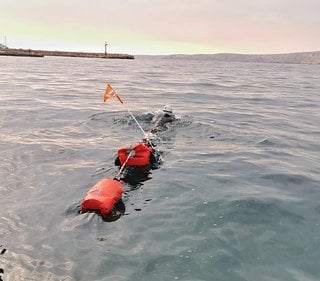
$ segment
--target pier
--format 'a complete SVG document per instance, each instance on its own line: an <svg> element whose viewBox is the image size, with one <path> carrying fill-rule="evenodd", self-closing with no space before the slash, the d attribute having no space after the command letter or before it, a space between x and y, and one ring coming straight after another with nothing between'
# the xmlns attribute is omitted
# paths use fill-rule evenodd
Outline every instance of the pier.
<svg viewBox="0 0 320 281"><path fill-rule="evenodd" d="M27 49L0 48L0 55L7 56L17 56L40 57L49 56L72 57L90 58L113 59L134 59L134 55L124 54L116 54L108 53L80 52L58 51L39 50Z"/></svg>

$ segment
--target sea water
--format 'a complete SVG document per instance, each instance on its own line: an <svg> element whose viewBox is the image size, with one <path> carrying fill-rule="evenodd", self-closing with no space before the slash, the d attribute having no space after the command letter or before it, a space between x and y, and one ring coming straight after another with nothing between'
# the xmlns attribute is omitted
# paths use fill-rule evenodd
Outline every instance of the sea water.
<svg viewBox="0 0 320 281"><path fill-rule="evenodd" d="M303 65L218 62L200 59L138 56L135 60L112 60L48 57L40 58L0 57L0 268L0 277L4 280L128 280L132 281L169 280L265 281L276 280L320 280L320 238L320 65ZM87 191L102 178L115 176L119 169L114 164L117 148L139 142L144 136L127 111L131 111L146 131L150 129L148 114L161 108L168 103L181 119L165 128L156 138L157 149L162 152L163 162L159 169L152 170L136 185L125 184L124 200L126 213L114 222L104 222L98 214L79 212L81 201ZM110 83L124 100L125 108L115 98L103 103L103 94L106 83Z"/></svg>

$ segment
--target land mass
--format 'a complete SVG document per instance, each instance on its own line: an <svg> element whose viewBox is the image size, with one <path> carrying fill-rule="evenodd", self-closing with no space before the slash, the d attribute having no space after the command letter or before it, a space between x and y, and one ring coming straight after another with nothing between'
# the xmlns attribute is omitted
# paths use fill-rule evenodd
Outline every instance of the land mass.
<svg viewBox="0 0 320 281"><path fill-rule="evenodd" d="M320 64L320 51L313 52L299 52L295 53L275 54L241 54L227 53L213 54L183 55L171 55L167 57L173 58L186 57L192 59L199 59L220 61L227 62L243 62L266 63L278 63L301 64Z"/></svg>
<svg viewBox="0 0 320 281"><path fill-rule="evenodd" d="M320 64L320 51L316 51L312 52L301 52L277 54L242 54L230 53L208 54L184 55L180 54L164 56L167 58L180 58L197 59L212 60L226 62L239 62L262 63L277 63L300 64ZM116 59L134 59L134 55L125 54L121 54L86 52L57 51L25 49L6 48L4 45L0 44L0 55L11 56L27 56L34 57L55 56L72 57L93 58Z"/></svg>
<svg viewBox="0 0 320 281"><path fill-rule="evenodd" d="M126 54L99 53L89 52L80 52L58 51L38 50L26 49L22 49L4 48L0 48L0 55L9 56L25 56L34 57L55 56L72 57L93 58L115 59L134 59L134 56Z"/></svg>

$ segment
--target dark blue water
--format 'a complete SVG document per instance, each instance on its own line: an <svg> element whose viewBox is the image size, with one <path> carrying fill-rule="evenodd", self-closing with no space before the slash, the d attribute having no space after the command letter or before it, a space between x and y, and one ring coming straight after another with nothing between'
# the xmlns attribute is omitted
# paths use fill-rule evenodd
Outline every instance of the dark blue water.
<svg viewBox="0 0 320 281"><path fill-rule="evenodd" d="M104 60L65 58L26 58L0 57L0 246L0 277L4 280L191 280L245 281L296 280L319 280L320 238L320 128L320 65L304 65L230 63L157 57L138 57L134 60ZM142 133L116 98L103 103L103 94L106 83L112 84L146 131L150 128L145 115L169 103L182 119L158 136L158 148L163 152L164 164L149 174L150 179L133 188L126 183L124 198L127 213L115 222L107 223L94 213L78 214L80 203L86 192L99 180L108 176L113 177L119 169L113 165L117 148L140 141Z"/></svg>

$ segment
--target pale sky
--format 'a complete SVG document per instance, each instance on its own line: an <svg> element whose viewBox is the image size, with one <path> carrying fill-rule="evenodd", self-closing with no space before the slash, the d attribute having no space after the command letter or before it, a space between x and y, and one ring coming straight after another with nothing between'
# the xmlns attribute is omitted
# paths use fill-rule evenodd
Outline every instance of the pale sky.
<svg viewBox="0 0 320 281"><path fill-rule="evenodd" d="M0 0L0 43L4 44L6 38L7 47L39 49L104 52L104 42L108 42L107 51L111 53L146 54L190 54L232 52L254 54L312 51L320 51L320 0L148 0L12 0Z"/></svg>

